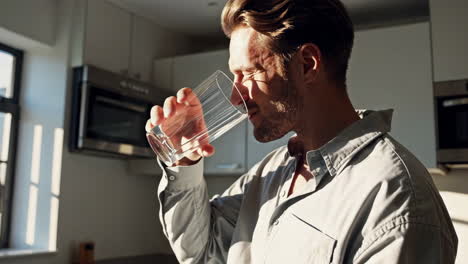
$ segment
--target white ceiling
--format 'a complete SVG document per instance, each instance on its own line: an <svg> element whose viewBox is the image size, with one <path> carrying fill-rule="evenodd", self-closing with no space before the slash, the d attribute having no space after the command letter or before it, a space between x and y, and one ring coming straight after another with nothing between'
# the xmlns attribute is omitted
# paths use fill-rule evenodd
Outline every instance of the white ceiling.
<svg viewBox="0 0 468 264"><path fill-rule="evenodd" d="M163 27L179 32L196 36L208 36L215 37L221 34L220 21L220 15L226 0L108 0L119 6L136 14L150 19ZM342 0L348 9L355 24L359 27L363 27L401 21L420 19L428 17L428 0Z"/></svg>

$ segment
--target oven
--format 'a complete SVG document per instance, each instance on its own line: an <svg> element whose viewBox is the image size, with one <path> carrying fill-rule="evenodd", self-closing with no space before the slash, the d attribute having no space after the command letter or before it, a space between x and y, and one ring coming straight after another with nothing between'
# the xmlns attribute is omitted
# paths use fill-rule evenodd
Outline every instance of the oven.
<svg viewBox="0 0 468 264"><path fill-rule="evenodd" d="M437 136L437 162L440 164L468 164L468 80L458 80L454 81L439 82L435 83L434 88L436 114Z"/></svg>
<svg viewBox="0 0 468 264"><path fill-rule="evenodd" d="M154 155L147 142L144 129L151 107L156 104L161 104L168 94L147 84L88 65L73 69L73 86L69 144L70 151L105 156L126 158L131 157L150 158Z"/></svg>

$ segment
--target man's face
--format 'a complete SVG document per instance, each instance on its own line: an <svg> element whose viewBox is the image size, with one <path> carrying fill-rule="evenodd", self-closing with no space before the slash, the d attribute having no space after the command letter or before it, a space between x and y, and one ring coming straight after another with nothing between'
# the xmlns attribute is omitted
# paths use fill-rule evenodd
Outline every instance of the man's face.
<svg viewBox="0 0 468 264"><path fill-rule="evenodd" d="M231 33L229 66L231 71L234 75L234 81L239 89L246 103L248 109L249 119L254 127L254 135L257 140L261 142L268 142L280 138L293 129L297 118L297 88L293 79L287 80L281 74L280 64L278 57L262 46L257 39L257 34L251 27L239 27Z"/></svg>

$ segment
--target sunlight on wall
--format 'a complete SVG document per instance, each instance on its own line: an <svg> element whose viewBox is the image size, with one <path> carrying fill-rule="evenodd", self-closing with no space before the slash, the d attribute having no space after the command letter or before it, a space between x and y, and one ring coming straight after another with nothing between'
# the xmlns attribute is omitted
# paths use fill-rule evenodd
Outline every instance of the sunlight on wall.
<svg viewBox="0 0 468 264"><path fill-rule="evenodd" d="M26 244L33 246L35 239L35 232L37 211L38 189L40 169L41 152L42 138L42 125L35 125L34 128L33 140L32 159L30 185L27 220L26 239Z"/></svg>
<svg viewBox="0 0 468 264"><path fill-rule="evenodd" d="M63 140L64 132L62 128L56 128L54 134L54 145L52 165L51 193L50 213L49 230L49 242L48 244L49 250L53 251L56 250L58 222L58 218L59 202L61 170L62 158Z"/></svg>
<svg viewBox="0 0 468 264"><path fill-rule="evenodd" d="M31 183L36 184L40 183L39 182L40 163L41 159L40 154L41 156L42 135L42 126L40 125L35 125L34 128L33 143L32 156L31 177Z"/></svg>
<svg viewBox="0 0 468 264"><path fill-rule="evenodd" d="M57 236L58 220L59 200L57 197L51 197L50 210L49 232L49 242L48 246L49 250L54 251L55 251L57 247L56 242L57 244Z"/></svg>
<svg viewBox="0 0 468 264"><path fill-rule="evenodd" d="M468 194L459 193L446 191L441 191L440 193L446 205L453 222L459 241L458 246L458 250L457 255L456 264L465 264L468 259L468 209Z"/></svg>
<svg viewBox="0 0 468 264"><path fill-rule="evenodd" d="M440 193L443 199L445 204L446 204L452 218L457 220L459 221L463 221L468 223L468 194L459 193L447 191L441 191Z"/></svg>
<svg viewBox="0 0 468 264"><path fill-rule="evenodd" d="M31 184L29 194L28 212L27 219L26 240L26 244L30 245L31 247L34 243L35 239L35 229L36 217L37 209L38 191L38 187Z"/></svg>
<svg viewBox="0 0 468 264"><path fill-rule="evenodd" d="M53 151L52 170L52 180L51 191L53 195L59 196L60 190L60 178L62 159L63 140L64 134L64 130L61 128L56 128L54 134L54 147Z"/></svg>

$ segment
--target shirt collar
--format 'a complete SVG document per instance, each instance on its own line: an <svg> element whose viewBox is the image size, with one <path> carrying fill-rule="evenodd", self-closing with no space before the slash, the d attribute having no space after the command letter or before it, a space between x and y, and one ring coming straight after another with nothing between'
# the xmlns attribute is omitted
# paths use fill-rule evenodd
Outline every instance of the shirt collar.
<svg viewBox="0 0 468 264"><path fill-rule="evenodd" d="M388 133L391 129L391 122L393 113L393 109L379 111L363 110L356 110L361 119L357 121L342 131L334 138L317 150L311 150L306 153L306 159L310 169L315 178L316 186L328 171L332 177L340 172L357 153L375 139L383 134ZM288 154L293 157L298 153L302 153L300 145L293 136L288 143Z"/></svg>

